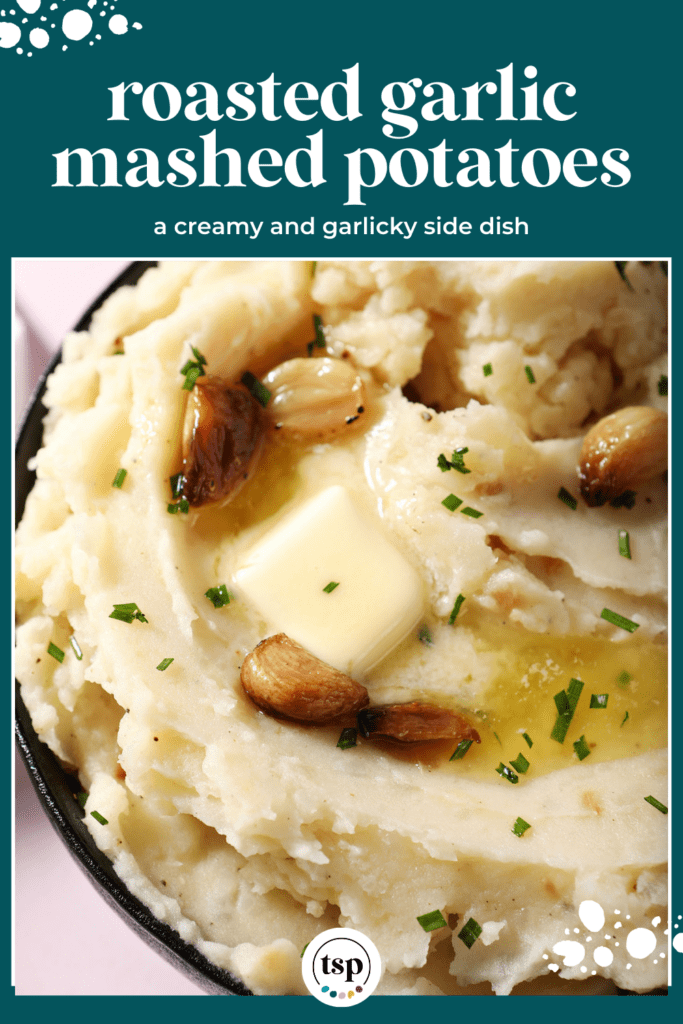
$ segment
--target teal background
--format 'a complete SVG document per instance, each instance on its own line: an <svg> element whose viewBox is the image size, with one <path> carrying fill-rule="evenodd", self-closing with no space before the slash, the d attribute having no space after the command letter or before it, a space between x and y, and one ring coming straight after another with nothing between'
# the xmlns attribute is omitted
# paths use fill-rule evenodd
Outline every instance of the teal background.
<svg viewBox="0 0 683 1024"><path fill-rule="evenodd" d="M256 6L205 0L121 0L116 10L144 27L119 37L106 33L93 47L73 42L65 53L54 43L28 57L0 49L2 155L0 173L3 218L0 247L7 353L10 349L11 257L263 257L537 257L672 258L672 293L676 298L680 231L680 102L677 8L672 4L581 2L567 4L490 2L476 5L436 0L429 4L351 0L335 5L303 0L292 6L265 0ZM628 150L632 181L624 188L573 188L561 182L543 190L522 183L516 188L400 188L389 182L366 192L366 207L345 207L346 152L371 145L389 155L405 145L426 151L444 138L455 151L450 158L454 178L459 149L475 146L491 152L511 139L522 152L541 146L563 155L575 147ZM324 128L326 185L299 190L284 182L273 188L213 189L185 188L54 189L54 153L78 146L115 149L124 168L126 152L142 145L163 156L179 146L200 150L199 136L216 126L220 148L231 145L246 155L266 145L285 153L306 143L306 135ZM182 90L193 81L209 81L223 92L232 81L261 82L273 71L284 86L305 79L321 89L360 61L362 118L350 123L254 119L241 124L189 122L181 115L169 123L155 123L141 114L124 123L109 123L110 87L124 81L169 81ZM575 117L571 122L500 122L423 124L411 139L396 142L382 135L380 91L387 82L417 77L461 87L491 79L513 60L518 78L526 64L536 65L541 85L565 80L576 85ZM255 243L242 238L154 236L153 222L184 220L358 220L364 216L418 220L458 217L475 222L496 214L529 222L530 235L515 237L396 238L364 237L326 241L321 236L276 238L263 232ZM202 1002L206 1016L260 1019L283 1013L307 1022L326 1012L317 1001L273 999ZM561 1020L577 1013L574 1001L539 999L504 1005L485 1000L465 1009L480 1016L516 1012L539 1020L551 1013ZM453 1013L444 1001L385 999L380 1006L400 1022L421 1012ZM671 1018L681 1001L682 956L673 952L674 986L669 998L646 1006L650 1014ZM86 1001L75 1012L113 1017L122 1008L105 1000ZM32 1019L49 1011L45 1001L25 1000L8 1008ZM617 1005L625 1021L643 1014L643 1005L633 1000ZM674 870L672 914L683 913L683 896ZM153 1010L174 1017L190 1008L176 1000ZM378 1013L378 1003L370 1000L354 1009L357 1018ZM125 1008L136 1016L151 1012L150 1004L133 999ZM73 1013L73 1000L60 999L56 1015ZM680 697L673 696L674 726L680 719ZM675 829L674 864L680 856L680 829ZM10 885L4 892L5 921L9 922ZM597 1015L600 1005L591 999L582 1012ZM13 1000L6 969L4 999ZM5 790L9 834L9 785ZM10 409L4 419L10 437Z"/></svg>

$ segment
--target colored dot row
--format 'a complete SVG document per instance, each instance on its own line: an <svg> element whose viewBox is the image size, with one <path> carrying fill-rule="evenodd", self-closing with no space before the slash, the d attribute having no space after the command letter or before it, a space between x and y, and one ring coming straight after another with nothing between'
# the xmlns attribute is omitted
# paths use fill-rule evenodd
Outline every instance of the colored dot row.
<svg viewBox="0 0 683 1024"><path fill-rule="evenodd" d="M358 985L355 990L342 991L330 990L329 986L323 986L321 990L324 993L329 993L329 997L332 999L338 998L343 999L347 998L352 999L356 993L362 992L362 986Z"/></svg>

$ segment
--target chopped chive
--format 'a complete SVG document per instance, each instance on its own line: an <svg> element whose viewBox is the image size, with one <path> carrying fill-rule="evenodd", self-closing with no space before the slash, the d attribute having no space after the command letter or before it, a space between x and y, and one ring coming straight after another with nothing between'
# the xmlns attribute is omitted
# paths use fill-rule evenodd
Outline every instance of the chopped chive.
<svg viewBox="0 0 683 1024"><path fill-rule="evenodd" d="M311 266L311 277L314 277L316 272L317 265L317 261L312 261Z"/></svg>
<svg viewBox="0 0 683 1024"><path fill-rule="evenodd" d="M166 658L161 661L155 668L159 671L165 671L173 662L175 658Z"/></svg>
<svg viewBox="0 0 683 1024"><path fill-rule="evenodd" d="M511 766L520 774L525 774L528 770L530 766L530 763L521 752L518 756L515 760L510 761Z"/></svg>
<svg viewBox="0 0 683 1024"><path fill-rule="evenodd" d="M437 459L437 464L438 468L440 468L442 472L449 471L451 468L451 463L448 461L443 453L440 453Z"/></svg>
<svg viewBox="0 0 683 1024"><path fill-rule="evenodd" d="M204 595L206 597L211 601L215 608L220 608L230 604L231 596L229 593L225 584L220 585L209 589Z"/></svg>
<svg viewBox="0 0 683 1024"><path fill-rule="evenodd" d="M182 498L185 480L183 473L179 472L170 477L170 484L172 496L175 498Z"/></svg>
<svg viewBox="0 0 683 1024"><path fill-rule="evenodd" d="M615 266L620 276L627 286L630 291L634 291L633 287L627 277L625 272L625 268L628 261L614 261Z"/></svg>
<svg viewBox="0 0 683 1024"><path fill-rule="evenodd" d="M457 471L463 474L467 474L471 472L464 464L464 455L469 452L469 447L459 447L453 451L451 459L451 466Z"/></svg>
<svg viewBox="0 0 683 1024"><path fill-rule="evenodd" d="M302 959L304 955L304 954L310 943L306 943L302 949L300 956Z"/></svg>
<svg viewBox="0 0 683 1024"><path fill-rule="evenodd" d="M88 796L88 792L82 791L76 794L76 799L81 809L84 809Z"/></svg>
<svg viewBox="0 0 683 1024"><path fill-rule="evenodd" d="M430 932L440 928L445 927L447 923L440 910L436 910L419 916L416 919L425 932Z"/></svg>
<svg viewBox="0 0 683 1024"><path fill-rule="evenodd" d="M459 742L453 754L450 758L450 761L462 759L469 749L472 744L473 740L467 739Z"/></svg>
<svg viewBox="0 0 683 1024"><path fill-rule="evenodd" d="M471 917L466 923L462 930L458 933L458 937L470 950L482 932L482 927Z"/></svg>
<svg viewBox="0 0 683 1024"><path fill-rule="evenodd" d="M125 604L114 604L113 611L109 616L110 618L122 621L130 624L136 619L144 623L148 623L148 620L135 603L129 603Z"/></svg>
<svg viewBox="0 0 683 1024"><path fill-rule="evenodd" d="M176 514L180 512L187 515L189 512L189 501L185 498L179 498L181 499L173 503L169 503L167 506L167 511L171 514Z"/></svg>
<svg viewBox="0 0 683 1024"><path fill-rule="evenodd" d="M650 795L643 799L650 804L662 813L664 814L668 814L668 807L667 807L655 798Z"/></svg>
<svg viewBox="0 0 683 1024"><path fill-rule="evenodd" d="M528 364L524 368L529 383L532 384L536 383L535 377L532 369Z"/></svg>
<svg viewBox="0 0 683 1024"><path fill-rule="evenodd" d="M357 746L357 729L352 727L342 729L339 739L337 743L337 747L343 750Z"/></svg>
<svg viewBox="0 0 683 1024"><path fill-rule="evenodd" d="M555 702L558 714L563 715L570 713L571 709L571 705L568 697L566 691L563 690L554 695L554 703Z"/></svg>
<svg viewBox="0 0 683 1024"><path fill-rule="evenodd" d="M484 513L468 506L460 510L461 514L463 514L475 519L482 517Z"/></svg>
<svg viewBox="0 0 683 1024"><path fill-rule="evenodd" d="M315 332L315 337L314 342L317 348L325 348L326 344L322 322L322 317L317 314L313 316L313 321Z"/></svg>
<svg viewBox="0 0 683 1024"><path fill-rule="evenodd" d="M483 364L482 371L484 376L487 377L493 375L493 368L491 363Z"/></svg>
<svg viewBox="0 0 683 1024"><path fill-rule="evenodd" d="M70 639L70 644L75 654L76 658L80 661L83 657L82 651L78 642L74 635Z"/></svg>
<svg viewBox="0 0 683 1024"><path fill-rule="evenodd" d="M206 358L201 354L195 346L191 346L191 349L197 363L201 366L206 366L207 362Z"/></svg>
<svg viewBox="0 0 683 1024"><path fill-rule="evenodd" d="M449 494L441 503L448 509L451 511L455 511L463 502L462 499L458 498L453 494Z"/></svg>
<svg viewBox="0 0 683 1024"><path fill-rule="evenodd" d="M604 608L601 613L601 618L620 628L632 633L639 628L639 624L632 621L617 613L606 608Z"/></svg>
<svg viewBox="0 0 683 1024"><path fill-rule="evenodd" d="M242 376L241 381L249 391L254 398L264 407L266 407L271 397L271 393L252 372L246 371Z"/></svg>
<svg viewBox="0 0 683 1024"><path fill-rule="evenodd" d="M583 734L579 739L573 743L573 747L580 761L586 758L590 754L590 750L585 740L585 736Z"/></svg>
<svg viewBox="0 0 683 1024"><path fill-rule="evenodd" d="M323 592L330 593L334 591L340 584L339 582L330 581L323 589Z"/></svg>
<svg viewBox="0 0 683 1024"><path fill-rule="evenodd" d="M607 707L608 699L609 694L591 694L589 709L599 709Z"/></svg>
<svg viewBox="0 0 683 1024"><path fill-rule="evenodd" d="M660 376L657 387L659 395L663 397L668 397L668 376L664 374Z"/></svg>
<svg viewBox="0 0 683 1024"><path fill-rule="evenodd" d="M631 559L630 543L628 530L618 530L618 540L619 554L627 559Z"/></svg>
<svg viewBox="0 0 683 1024"><path fill-rule="evenodd" d="M448 621L449 625L453 625L458 615L460 609L465 600L465 595L459 594L455 601L454 605L449 617Z"/></svg>
<svg viewBox="0 0 683 1024"><path fill-rule="evenodd" d="M633 677L628 671L622 670L617 678L617 682L620 687L624 687L628 685L631 681Z"/></svg>
<svg viewBox="0 0 683 1024"><path fill-rule="evenodd" d="M617 508L626 508L630 510L635 506L636 500L636 492L632 490L627 490L610 501L610 507Z"/></svg>
<svg viewBox="0 0 683 1024"><path fill-rule="evenodd" d="M533 742L529 736L525 731L522 735L526 742L530 749L533 745Z"/></svg>
<svg viewBox="0 0 683 1024"><path fill-rule="evenodd" d="M423 624L420 629L418 633L418 640L426 646L433 646L433 641L431 633L428 626L425 624Z"/></svg>
<svg viewBox="0 0 683 1024"><path fill-rule="evenodd" d="M564 487L561 487L557 495L557 497L567 505L571 510L576 510L578 503L577 499L572 496Z"/></svg>
<svg viewBox="0 0 683 1024"><path fill-rule="evenodd" d="M112 486L120 489L123 485L124 482L127 475L127 470L123 468L119 468L112 483Z"/></svg>
<svg viewBox="0 0 683 1024"><path fill-rule="evenodd" d="M49 654L59 662L63 663L65 655L65 652L58 647L50 640L47 650L48 654Z"/></svg>
<svg viewBox="0 0 683 1024"><path fill-rule="evenodd" d="M199 376L204 375L204 370L199 364L192 364L184 375L186 379L181 389L189 391L193 389Z"/></svg>
<svg viewBox="0 0 683 1024"><path fill-rule="evenodd" d="M108 820L101 815L98 811L92 811L90 815L101 824L106 825L108 824Z"/></svg>
<svg viewBox="0 0 683 1024"><path fill-rule="evenodd" d="M550 737L561 743L564 742L584 685L582 681L576 679L572 679L566 691L561 691L553 697L558 711L558 715Z"/></svg>
<svg viewBox="0 0 683 1024"><path fill-rule="evenodd" d="M494 731L493 734L496 739L501 747L502 745L502 743L499 736L498 736L497 732Z"/></svg>
<svg viewBox="0 0 683 1024"><path fill-rule="evenodd" d="M532 827L530 824L520 817L518 817L515 822L511 830L517 837L522 837L526 831Z"/></svg>
<svg viewBox="0 0 683 1024"><path fill-rule="evenodd" d="M629 713L627 710L621 723L620 727L624 727L623 726L629 718Z"/></svg>
<svg viewBox="0 0 683 1024"><path fill-rule="evenodd" d="M519 780L517 775L512 771L513 770L501 762L495 770L502 777L506 779L513 784L517 784Z"/></svg>

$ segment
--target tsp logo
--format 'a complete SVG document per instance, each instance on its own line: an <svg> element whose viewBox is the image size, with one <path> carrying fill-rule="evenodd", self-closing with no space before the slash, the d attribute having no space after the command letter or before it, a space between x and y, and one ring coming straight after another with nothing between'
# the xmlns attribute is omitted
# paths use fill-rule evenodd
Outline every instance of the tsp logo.
<svg viewBox="0 0 683 1024"><path fill-rule="evenodd" d="M325 931L310 942L303 955L302 966L303 979L310 993L322 1002L335 1007L351 1006L361 1002L374 992L381 977L381 959L375 944L362 933L352 929L338 928Z"/></svg>

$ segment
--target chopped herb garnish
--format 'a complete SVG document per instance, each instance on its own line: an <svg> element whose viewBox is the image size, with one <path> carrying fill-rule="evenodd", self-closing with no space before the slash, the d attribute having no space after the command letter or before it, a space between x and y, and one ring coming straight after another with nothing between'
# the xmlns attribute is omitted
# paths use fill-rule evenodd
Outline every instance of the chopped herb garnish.
<svg viewBox="0 0 683 1024"><path fill-rule="evenodd" d="M525 774L528 770L530 766L530 763L521 752L518 756L515 760L510 761L511 766L520 774Z"/></svg>
<svg viewBox="0 0 683 1024"><path fill-rule="evenodd" d="M636 500L636 492L632 490L627 490L610 501L610 507L617 508L626 508L630 510L635 506Z"/></svg>
<svg viewBox="0 0 683 1024"><path fill-rule="evenodd" d="M306 943L303 948L301 952L300 957L303 958L303 956L310 943Z"/></svg>
<svg viewBox="0 0 683 1024"><path fill-rule="evenodd" d="M317 261L312 261L311 268L311 277L315 276L317 265Z"/></svg>
<svg viewBox="0 0 683 1024"><path fill-rule="evenodd" d="M628 287L630 291L634 291L633 287L627 277L625 272L625 268L628 261L614 261L615 266L620 276L625 283Z"/></svg>
<svg viewBox="0 0 683 1024"><path fill-rule="evenodd" d="M493 375L493 368L491 363L483 364L482 371L484 376L487 377Z"/></svg>
<svg viewBox="0 0 683 1024"><path fill-rule="evenodd" d="M449 494L441 503L448 509L451 511L455 511L463 503L462 499L458 498L453 494Z"/></svg>
<svg viewBox="0 0 683 1024"><path fill-rule="evenodd" d="M567 505L571 510L576 510L578 503L577 499L572 496L564 487L561 487L558 493L557 497Z"/></svg>
<svg viewBox="0 0 683 1024"><path fill-rule="evenodd" d="M631 681L633 677L628 671L622 670L617 678L617 682L620 687L624 687L628 685Z"/></svg>
<svg viewBox="0 0 683 1024"><path fill-rule="evenodd" d="M608 699L609 694L591 694L589 709L599 709L607 707Z"/></svg>
<svg viewBox="0 0 683 1024"><path fill-rule="evenodd" d="M323 328L322 317L319 315L314 315L313 320L315 332L315 343L318 348L325 348L326 343Z"/></svg>
<svg viewBox="0 0 683 1024"><path fill-rule="evenodd" d="M462 759L469 749L472 744L473 740L467 739L459 742L452 756L450 757L450 761Z"/></svg>
<svg viewBox="0 0 683 1024"><path fill-rule="evenodd" d="M418 633L418 640L426 646L433 646L433 641L432 636L428 626L425 624L423 624L420 629Z"/></svg>
<svg viewBox="0 0 683 1024"><path fill-rule="evenodd" d="M453 625L458 615L460 609L465 600L465 595L459 594L455 601L454 605L449 617L449 625Z"/></svg>
<svg viewBox="0 0 683 1024"><path fill-rule="evenodd" d="M416 919L425 932L430 932L445 926L447 923L440 910L436 910L417 917Z"/></svg>
<svg viewBox="0 0 683 1024"><path fill-rule="evenodd" d="M357 729L352 727L342 729L339 739L337 743L337 747L343 750L357 746Z"/></svg>
<svg viewBox="0 0 683 1024"><path fill-rule="evenodd" d="M518 817L515 822L511 830L515 835L519 837L523 836L528 829L532 827L530 824L520 817Z"/></svg>
<svg viewBox="0 0 683 1024"><path fill-rule="evenodd" d="M216 587L211 588L205 592L205 596L212 602L215 608L220 608L225 606L230 603L231 597L225 584L223 584Z"/></svg>
<svg viewBox="0 0 683 1024"><path fill-rule="evenodd" d="M125 604L115 604L113 612L109 616L110 618L122 621L131 624L135 619L146 624L148 620L140 610L136 603L127 603Z"/></svg>
<svg viewBox="0 0 683 1024"><path fill-rule="evenodd" d="M173 662L175 658L166 658L161 661L155 668L159 671L165 671Z"/></svg>
<svg viewBox="0 0 683 1024"><path fill-rule="evenodd" d="M496 739L501 747L502 745L502 743L499 736L498 736L497 732L494 731L493 734Z"/></svg>
<svg viewBox="0 0 683 1024"><path fill-rule="evenodd" d="M171 514L176 514L180 512L184 514L189 514L189 502L185 497L176 502L167 504L167 511Z"/></svg>
<svg viewBox="0 0 683 1024"><path fill-rule="evenodd" d="M579 739L573 743L573 747L580 761L586 758L590 754L590 750L585 740L585 736L583 734Z"/></svg>
<svg viewBox="0 0 683 1024"><path fill-rule="evenodd" d="M469 516L469 517L477 519L483 516L483 512L476 510L468 506L460 510L462 514Z"/></svg>
<svg viewBox="0 0 683 1024"><path fill-rule="evenodd" d="M517 784L519 780L517 775L512 771L513 770L501 762L495 770L502 777L506 779L513 784Z"/></svg>
<svg viewBox="0 0 683 1024"><path fill-rule="evenodd" d="M101 824L106 825L109 823L107 819L102 816L98 811L92 811L90 815Z"/></svg>
<svg viewBox="0 0 683 1024"><path fill-rule="evenodd" d="M246 371L242 376L241 381L247 388L253 397L264 407L266 407L271 397L271 393L252 372Z"/></svg>
<svg viewBox="0 0 683 1024"><path fill-rule="evenodd" d="M170 477L170 484L172 496L178 498L182 497L185 480L183 473L180 472Z"/></svg>
<svg viewBox="0 0 683 1024"><path fill-rule="evenodd" d="M458 933L458 937L470 950L482 932L482 927L471 917L466 923L462 930Z"/></svg>
<svg viewBox="0 0 683 1024"><path fill-rule="evenodd" d="M120 489L123 485L124 482L127 475L127 470L123 468L119 468L112 483L112 486Z"/></svg>
<svg viewBox="0 0 683 1024"><path fill-rule="evenodd" d="M528 364L524 368L529 383L532 384L536 383L535 377L532 369Z"/></svg>
<svg viewBox="0 0 683 1024"><path fill-rule="evenodd" d="M453 451L451 459L451 466L457 471L463 474L467 474L471 472L464 464L464 455L469 452L469 447L459 447Z"/></svg>
<svg viewBox="0 0 683 1024"><path fill-rule="evenodd" d="M197 363L201 366L205 366L207 363L206 359L199 351L195 346L191 346L191 350L194 356Z"/></svg>
<svg viewBox="0 0 683 1024"><path fill-rule="evenodd" d="M64 660L65 652L58 647L52 642L50 640L47 650L48 654L49 654L59 662L62 663Z"/></svg>
<svg viewBox="0 0 683 1024"><path fill-rule="evenodd" d="M78 642L74 635L70 639L70 644L75 654L76 658L80 661L83 657L82 651Z"/></svg>
<svg viewBox="0 0 683 1024"><path fill-rule="evenodd" d="M439 469L443 472L451 470L451 465L443 453L440 453L437 459L437 465Z"/></svg>
<svg viewBox="0 0 683 1024"><path fill-rule="evenodd" d="M557 741L563 743L572 720L584 683L577 679L572 679L566 691L561 691L553 697L558 711L558 716L550 736Z"/></svg>
<svg viewBox="0 0 683 1024"><path fill-rule="evenodd" d="M84 809L89 793L82 791L76 794L76 799L81 809Z"/></svg>
<svg viewBox="0 0 683 1024"><path fill-rule="evenodd" d="M620 727L624 727L623 726L629 718L629 713L627 710L621 723Z"/></svg>
<svg viewBox="0 0 683 1024"><path fill-rule="evenodd" d="M618 534L618 540L619 554L627 559L631 559L630 542L628 531L619 529Z"/></svg>
<svg viewBox="0 0 683 1024"><path fill-rule="evenodd" d="M192 363L186 364L187 369L181 370L181 372L185 377L185 381L181 388L184 390L192 390L198 378L205 374L203 367L197 363Z"/></svg>
<svg viewBox="0 0 683 1024"><path fill-rule="evenodd" d="M606 608L604 608L601 613L601 618L620 628L632 633L639 628L639 624L632 621L617 613Z"/></svg>
<svg viewBox="0 0 683 1024"><path fill-rule="evenodd" d="M330 581L323 589L323 592L330 593L334 591L340 584L339 582Z"/></svg>
<svg viewBox="0 0 683 1024"><path fill-rule="evenodd" d="M662 813L664 814L668 814L668 807L667 807L655 798L650 795L643 799L650 804Z"/></svg>
<svg viewBox="0 0 683 1024"><path fill-rule="evenodd" d="M533 745L533 742L529 736L525 731L522 735L526 742L530 749Z"/></svg>
<svg viewBox="0 0 683 1024"><path fill-rule="evenodd" d="M658 382L657 386L659 395L663 397L668 397L668 375L661 375Z"/></svg>

